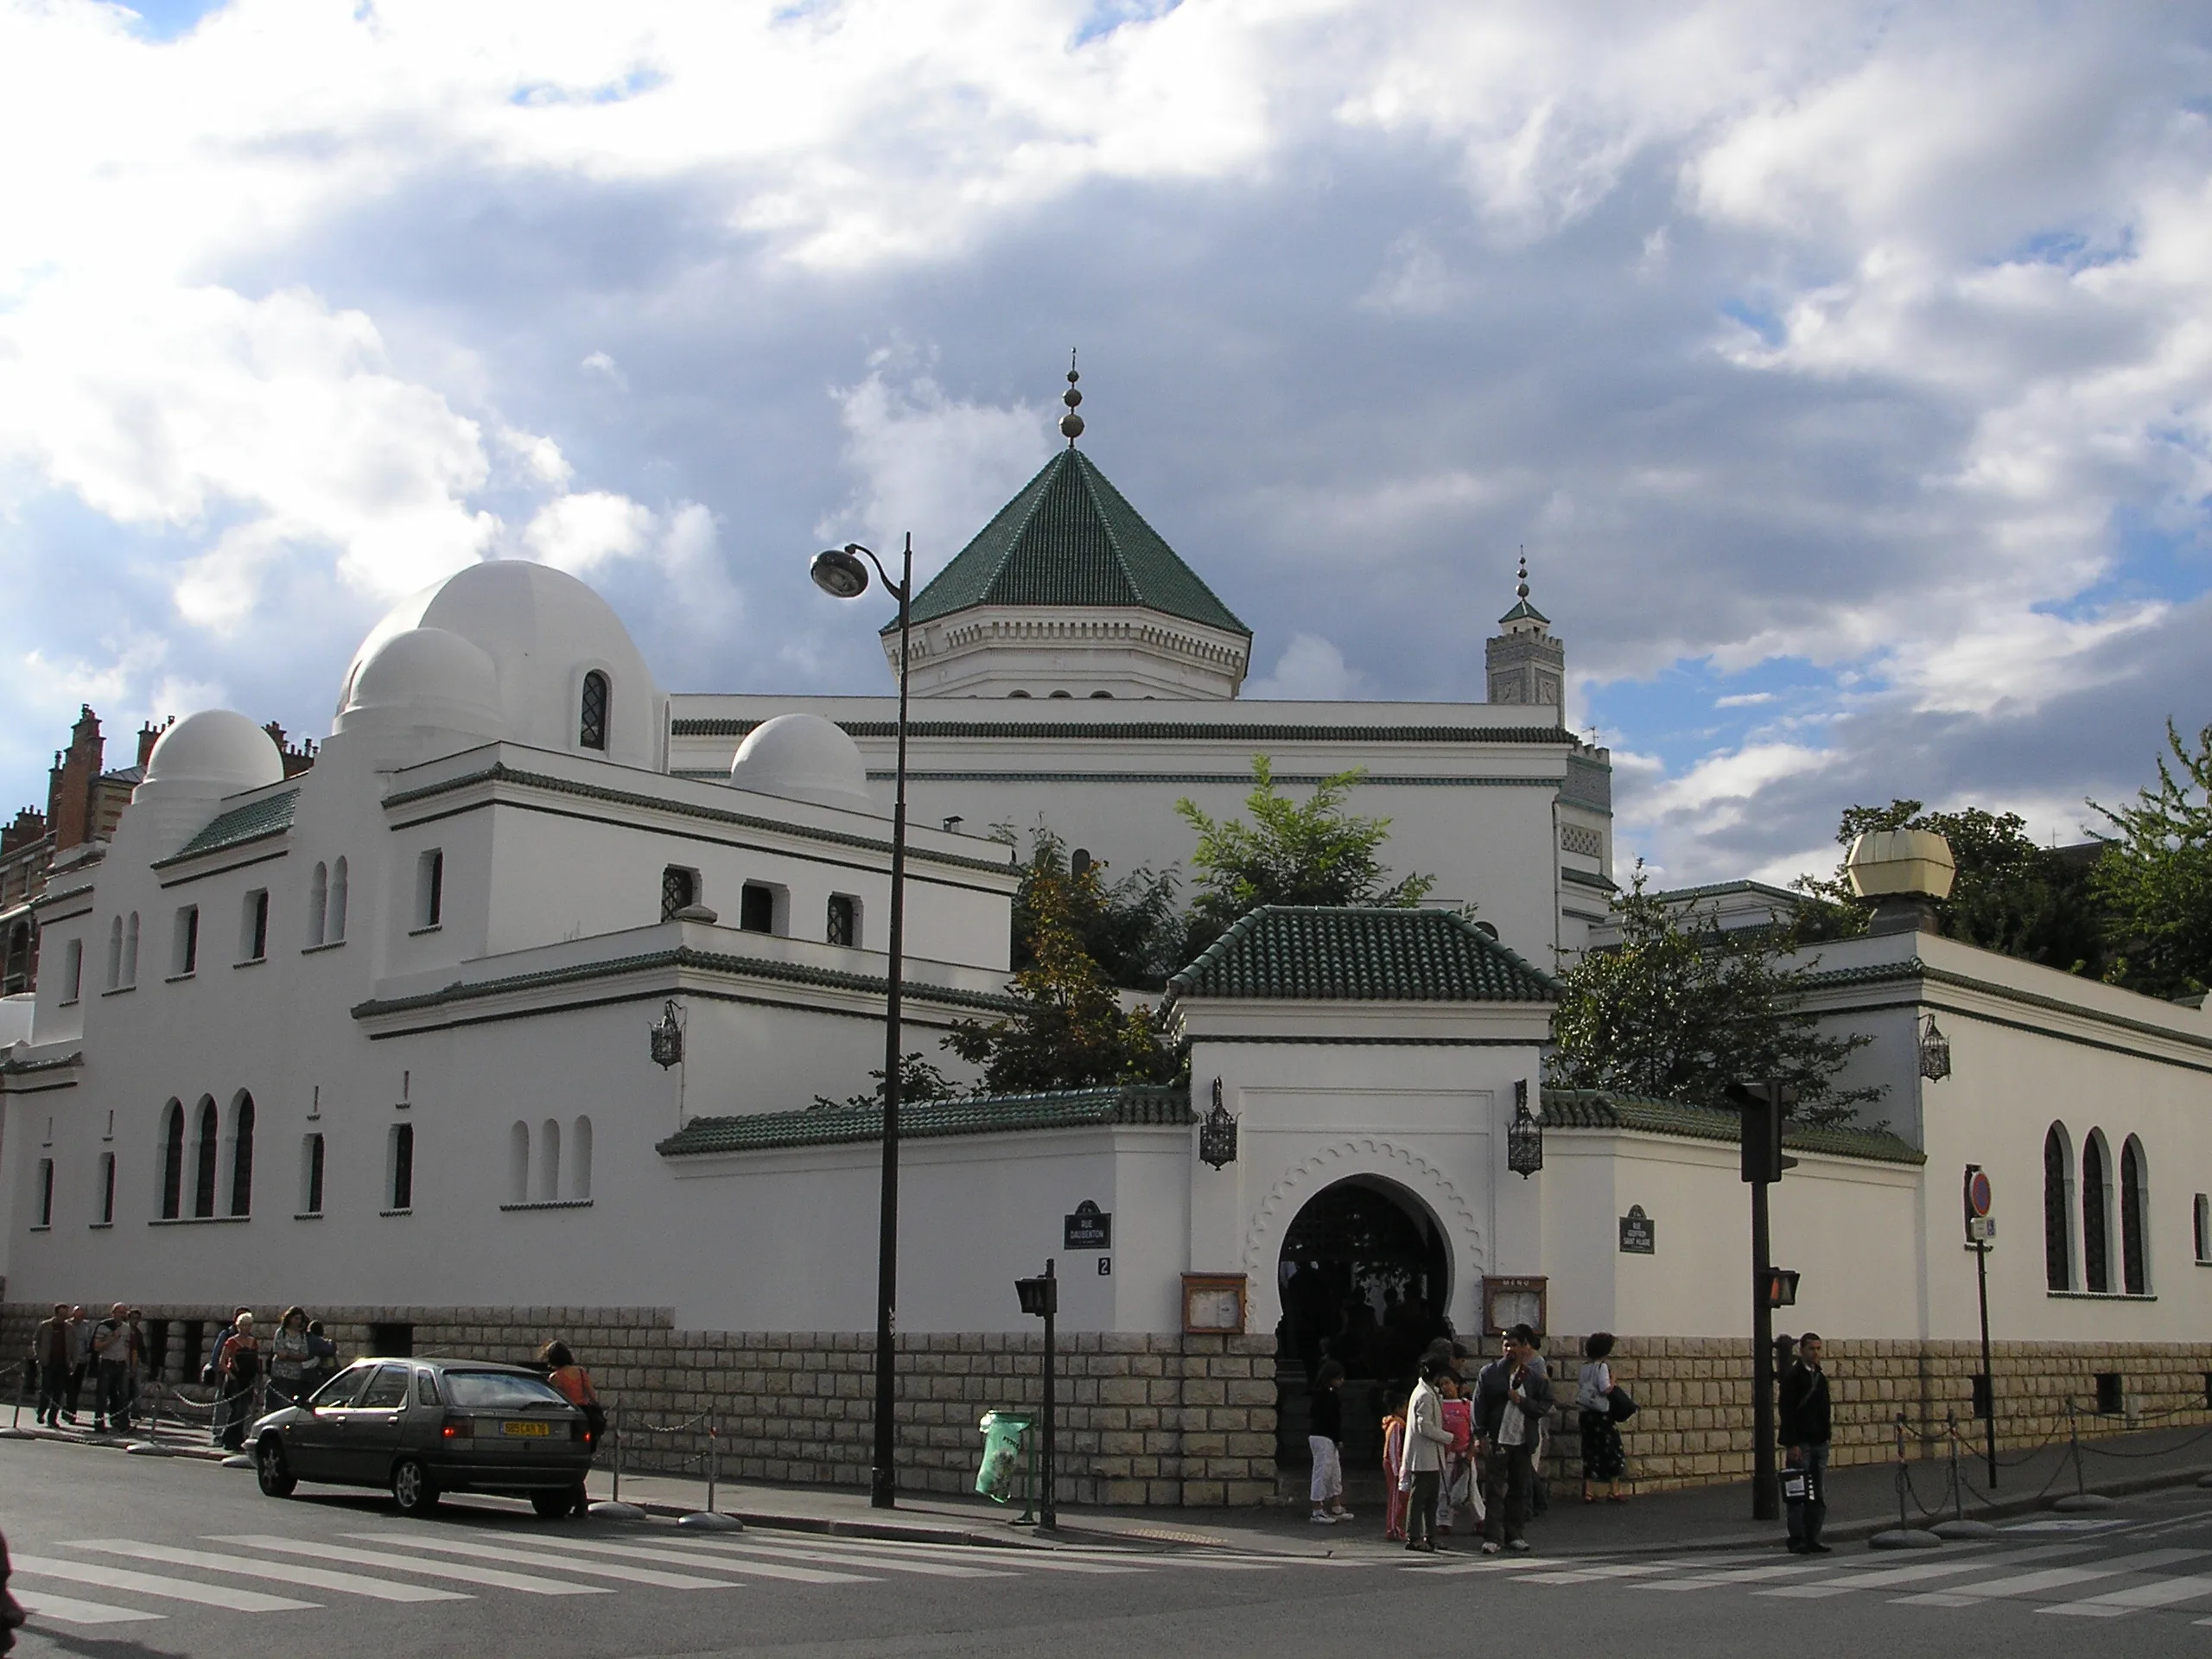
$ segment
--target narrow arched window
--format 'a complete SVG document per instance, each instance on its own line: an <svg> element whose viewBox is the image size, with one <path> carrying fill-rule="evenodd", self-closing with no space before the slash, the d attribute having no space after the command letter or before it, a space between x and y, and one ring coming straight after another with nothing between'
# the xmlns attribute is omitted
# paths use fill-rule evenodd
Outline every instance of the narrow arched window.
<svg viewBox="0 0 2212 1659"><path fill-rule="evenodd" d="M607 748L611 712L611 688L607 675L594 669L585 675L580 700L579 741L581 747L604 752Z"/></svg>
<svg viewBox="0 0 2212 1659"><path fill-rule="evenodd" d="M594 1134L592 1121L588 1116L579 1116L574 1122L569 1154L569 1171L568 1197L575 1201L588 1201L591 1197Z"/></svg>
<svg viewBox="0 0 2212 1659"><path fill-rule="evenodd" d="M111 991L119 988L122 982L124 920L119 913L111 921L109 942L105 988Z"/></svg>
<svg viewBox="0 0 2212 1659"><path fill-rule="evenodd" d="M326 922L322 943L332 944L342 943L346 938L348 892L348 861L341 855L331 867L328 886Z"/></svg>
<svg viewBox="0 0 2212 1659"><path fill-rule="evenodd" d="M251 1214L254 1153L255 1106L250 1093L241 1091L232 1107L232 1124L229 1215L243 1217Z"/></svg>
<svg viewBox="0 0 2212 1659"><path fill-rule="evenodd" d="M392 1126L388 1138L387 1210L395 1212L411 1211L415 1154L415 1135L410 1124L402 1123Z"/></svg>
<svg viewBox="0 0 2212 1659"><path fill-rule="evenodd" d="M2193 1205L2194 1257L2200 1264L2212 1260L2212 1195L2199 1193L2195 1195Z"/></svg>
<svg viewBox="0 0 2212 1659"><path fill-rule="evenodd" d="M302 1153L302 1176L301 1215L319 1217L323 1211L325 1164L325 1146L323 1135L316 1131L303 1136Z"/></svg>
<svg viewBox="0 0 2212 1659"><path fill-rule="evenodd" d="M138 914L131 912L127 918L124 931L121 983L126 987L135 986L137 965L140 929Z"/></svg>
<svg viewBox="0 0 2212 1659"><path fill-rule="evenodd" d="M2108 1150L2101 1129L2092 1129L2082 1151L2081 1192L2083 1236L2084 1288L2091 1293L2108 1294L2113 1288L2110 1268L2110 1172Z"/></svg>
<svg viewBox="0 0 2212 1659"><path fill-rule="evenodd" d="M2120 1224L2121 1244L2122 1287L2126 1294L2139 1295L2149 1294L2147 1207L2147 1160L2139 1139L2131 1135L2123 1145L2120 1160Z"/></svg>
<svg viewBox="0 0 2212 1659"><path fill-rule="evenodd" d="M560 1198L561 1129L558 1121L550 1118L543 1122L538 1131L537 1183L532 1196L537 1202L550 1203Z"/></svg>
<svg viewBox="0 0 2212 1659"><path fill-rule="evenodd" d="M2073 1161L2070 1144L2063 1126L2054 1122L2047 1132L2044 1152L2044 1213L2047 1288L2056 1293L2074 1288L2074 1254L2072 1247L2074 1203Z"/></svg>
<svg viewBox="0 0 2212 1659"><path fill-rule="evenodd" d="M175 1219L181 1217L185 1140L184 1111L180 1101L171 1098L164 1110L162 1154L162 1179L161 1216L164 1219Z"/></svg>
<svg viewBox="0 0 2212 1659"><path fill-rule="evenodd" d="M325 863L317 862L311 872L308 905L308 947L312 948L325 944L329 885L329 872Z"/></svg>
<svg viewBox="0 0 2212 1659"><path fill-rule="evenodd" d="M525 1122L518 1120L512 1125L509 1138L508 1192L510 1203L518 1205L527 1202L529 1196L528 1184L530 1169L530 1128Z"/></svg>
<svg viewBox="0 0 2212 1659"><path fill-rule="evenodd" d="M198 1111L198 1132L195 1147L194 1215L198 1217L211 1217L216 1214L216 1204L220 1131L218 1109L213 1097L203 1097Z"/></svg>

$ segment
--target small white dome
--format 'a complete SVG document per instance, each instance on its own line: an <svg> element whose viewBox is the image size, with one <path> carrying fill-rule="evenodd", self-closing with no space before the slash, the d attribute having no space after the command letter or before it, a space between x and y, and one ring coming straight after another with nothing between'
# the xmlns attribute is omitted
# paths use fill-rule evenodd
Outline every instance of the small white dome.
<svg viewBox="0 0 2212 1659"><path fill-rule="evenodd" d="M1946 839L1936 832L1918 830L1866 830L1854 838L1847 854L1846 871L1855 895L1866 899L1897 894L1923 894L1940 900L1950 896L1955 876L1955 862Z"/></svg>
<svg viewBox="0 0 2212 1659"><path fill-rule="evenodd" d="M487 652L459 635L441 628L421 627L392 633L351 675L350 696L337 721L340 731L352 730L370 721L435 727L487 736L503 735L506 730L496 666Z"/></svg>
<svg viewBox="0 0 2212 1659"><path fill-rule="evenodd" d="M220 795L234 794L281 781L284 776L282 755L270 734L241 713L219 709L194 713L168 728L153 747L146 766L145 783L214 787Z"/></svg>
<svg viewBox="0 0 2212 1659"><path fill-rule="evenodd" d="M765 794L874 814L878 810L868 792L865 765L856 744L842 728L826 718L810 713L791 713L772 718L758 727L744 741L733 760L728 781L731 786Z"/></svg>

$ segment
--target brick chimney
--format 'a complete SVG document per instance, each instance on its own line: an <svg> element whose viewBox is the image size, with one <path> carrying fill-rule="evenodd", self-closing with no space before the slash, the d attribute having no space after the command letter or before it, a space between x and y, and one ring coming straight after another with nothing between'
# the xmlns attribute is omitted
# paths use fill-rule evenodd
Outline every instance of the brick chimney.
<svg viewBox="0 0 2212 1659"><path fill-rule="evenodd" d="M12 823L0 828L0 859L43 838L46 829L46 817L34 807L27 806L20 809Z"/></svg>
<svg viewBox="0 0 2212 1659"><path fill-rule="evenodd" d="M154 747L168 725L175 723L173 716L160 727L149 722L141 728L137 734L137 766L142 769L148 764Z"/></svg>
<svg viewBox="0 0 2212 1659"><path fill-rule="evenodd" d="M98 718L87 704L81 706L80 717L73 728L70 747L58 760L51 778L48 820L54 828L56 853L80 845L91 838L93 787L103 769L104 745Z"/></svg>
<svg viewBox="0 0 2212 1659"><path fill-rule="evenodd" d="M315 763L317 749L315 741L308 739L296 746L288 741L285 731L280 723L271 721L264 728L279 750L285 778L289 779L311 768Z"/></svg>

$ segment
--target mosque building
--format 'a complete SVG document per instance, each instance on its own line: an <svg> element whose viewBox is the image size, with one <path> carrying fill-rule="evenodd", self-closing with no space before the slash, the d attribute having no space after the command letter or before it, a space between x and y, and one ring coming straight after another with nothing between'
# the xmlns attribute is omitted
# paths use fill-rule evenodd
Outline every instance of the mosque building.
<svg viewBox="0 0 2212 1659"><path fill-rule="evenodd" d="M473 564L393 610L344 668L330 734L303 770L245 715L202 710L159 733L120 818L35 900L41 960L28 1031L0 1066L0 1340L22 1344L44 1304L127 1299L146 1308L165 1371L189 1377L230 1306L312 1306L350 1348L521 1353L557 1333L585 1350L611 1399L642 1414L718 1410L731 1476L864 1478L880 1114L826 1103L866 1091L884 1051L894 699L664 693L613 610L578 579L529 562ZM1749 1329L1745 1214L1733 1119L1688 1107L1543 1090L1556 969L1605 930L1613 880L1609 756L1563 728L1564 648L1521 580L1487 652L1487 703L1243 701L1251 632L1072 442L914 598L903 1046L931 1055L953 1022L1005 1013L1017 854L988 828L1039 823L1122 871L1187 856L1179 798L1234 815L1262 753L1290 786L1363 766L1357 810L1390 817L1389 863L1437 877L1426 909L1255 911L1170 982L1162 1012L1189 1063L1185 1084L913 1103L903 1112L901 1479L951 1490L971 1472L978 1412L1027 1402L1036 1338L1009 1282L1055 1260L1069 1346L1070 1497L1109 1502L1243 1503L1272 1492L1323 1342L1378 1387L1408 1339L1528 1319L1556 1337L1610 1328L1645 1407L1629 1442L1648 1479L1713 1479L1742 1466L1747 1436L1714 1416ZM1936 1421L1965 1392L1975 1304L1953 1183L1967 1160L1993 1173L2002 1224L1988 1262L2003 1395L2049 1421L2063 1392L2110 1376L2113 1406L2205 1392L2212 1218L2202 1194L2212 1025L2205 1016L1903 928L1826 948L1821 1015L1877 1039L1853 1064L1891 1086L1876 1124L1792 1135L1796 1167L1776 1195L1776 1258L1804 1269L1797 1319L1837 1338L1836 1356L1914 1354L1853 1399L1840 1457L1878 1453L1896 1408ZM1925 1025L1948 1028L1950 1074L1925 1075Z"/></svg>

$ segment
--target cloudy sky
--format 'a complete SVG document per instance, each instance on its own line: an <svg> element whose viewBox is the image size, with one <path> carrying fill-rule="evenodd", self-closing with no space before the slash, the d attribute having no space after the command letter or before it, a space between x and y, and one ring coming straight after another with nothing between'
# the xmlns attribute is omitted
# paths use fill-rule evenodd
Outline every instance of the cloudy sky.
<svg viewBox="0 0 2212 1659"><path fill-rule="evenodd" d="M122 759L139 721L218 702L320 733L352 645L392 600L474 558L537 557L585 575L611 597L672 690L879 690L872 612L820 599L803 561L824 538L915 539L933 569L1048 455L1068 348L1081 346L1089 452L1255 631L1254 695L1471 698L1522 543L1575 676L1570 716L1614 749L1624 846L1682 881L1827 863L1839 809L1898 794L2016 809L2061 839L2147 776L2165 721L2212 723L2212 17L2195 6L1478 3L1478 0L639 0L562 6L545 0L0 0L0 549L10 606L0 687L0 785L33 803L79 702L96 706Z"/></svg>

